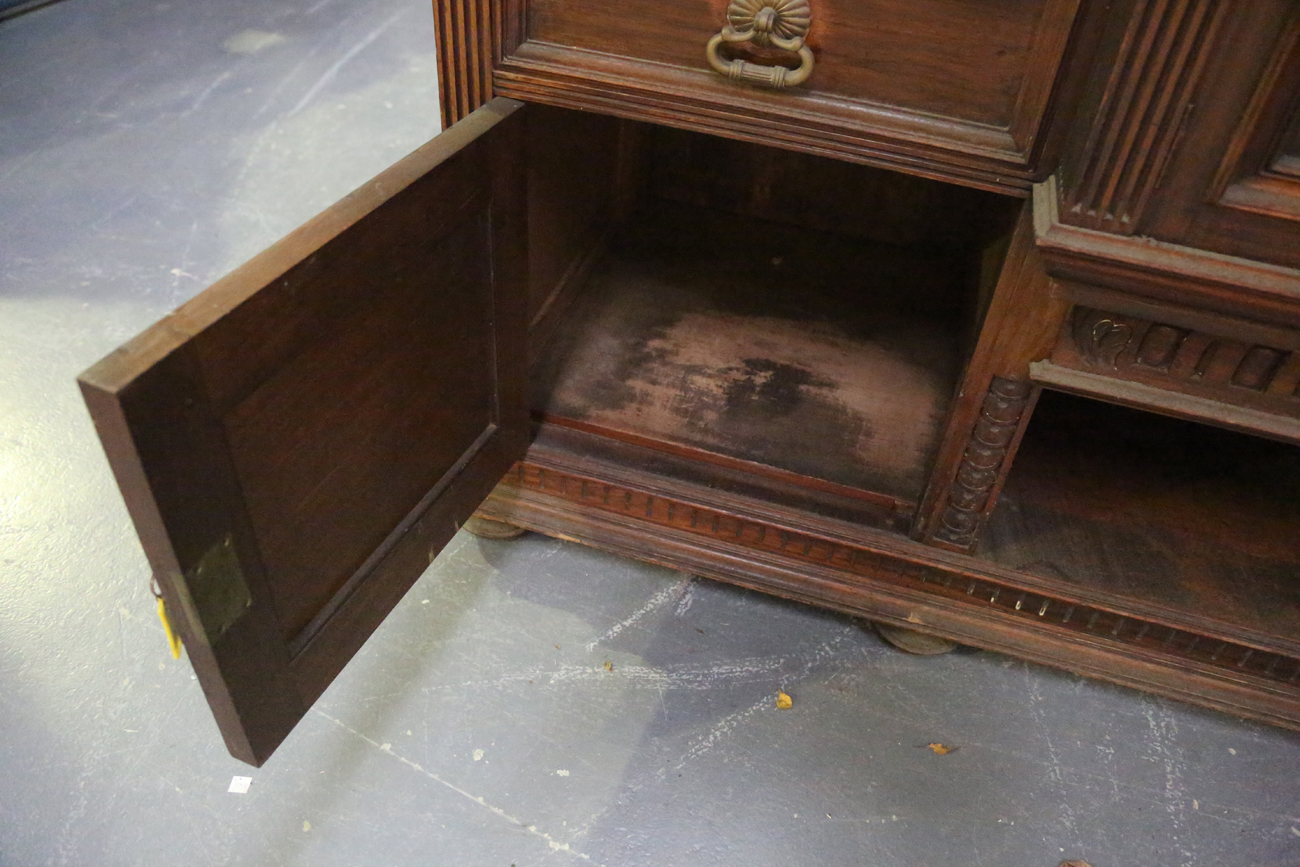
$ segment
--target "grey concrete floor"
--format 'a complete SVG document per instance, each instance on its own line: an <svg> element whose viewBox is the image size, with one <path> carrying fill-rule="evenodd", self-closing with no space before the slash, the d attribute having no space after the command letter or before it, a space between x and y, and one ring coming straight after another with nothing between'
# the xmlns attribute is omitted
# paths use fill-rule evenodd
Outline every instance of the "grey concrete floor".
<svg viewBox="0 0 1300 867"><path fill-rule="evenodd" d="M211 1L68 0L0 25L0 830L0 865L746 865L1051 865L1076 857L1099 867L1300 864L1300 738L1293 734L970 649L928 660L892 652L858 622L541 537L494 543L458 536L264 768L254 771L227 756L187 662L169 659L148 591L149 572L73 383L74 375L189 296L438 131L431 13L426 0ZM247 795L226 792L235 774L254 778ZM794 697L789 711L773 706L779 688Z"/></svg>

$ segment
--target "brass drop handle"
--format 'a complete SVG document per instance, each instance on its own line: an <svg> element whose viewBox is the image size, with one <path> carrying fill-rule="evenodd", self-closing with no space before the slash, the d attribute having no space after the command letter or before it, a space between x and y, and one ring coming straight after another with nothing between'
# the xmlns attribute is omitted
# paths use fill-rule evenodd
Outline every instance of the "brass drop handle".
<svg viewBox="0 0 1300 867"><path fill-rule="evenodd" d="M774 88L781 88L803 84L813 72L814 55L803 41L811 23L811 10L806 0L731 0L727 12L727 23L720 32L711 38L706 47L706 58L713 69L733 81L747 81ZM764 47L771 46L798 54L801 63L795 70L779 65L767 65L739 59L725 59L718 50L725 44L739 45L748 42Z"/></svg>

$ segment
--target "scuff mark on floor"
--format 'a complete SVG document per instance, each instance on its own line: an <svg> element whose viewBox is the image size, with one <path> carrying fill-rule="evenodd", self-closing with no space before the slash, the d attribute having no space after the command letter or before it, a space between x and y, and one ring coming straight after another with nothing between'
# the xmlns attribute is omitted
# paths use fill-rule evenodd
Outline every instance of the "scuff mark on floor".
<svg viewBox="0 0 1300 867"><path fill-rule="evenodd" d="M669 773L680 771L687 765L706 754L735 731L743 723L763 710L774 710L772 694L766 692L756 702L721 719L704 735L696 739L671 767L667 764L639 780L628 781L625 785L625 792L630 793L663 781ZM796 670L775 678L777 685L783 687L808 677L815 668L832 657L847 640L859 631L856 625L846 629L837 636L821 644L807 656ZM574 833L574 838L580 838L594 826L608 810L608 805L592 814ZM785 658L771 658L783 666L790 661Z"/></svg>
<svg viewBox="0 0 1300 867"><path fill-rule="evenodd" d="M222 84L233 76L236 70L233 68L226 70L204 89L199 94L187 109L181 113L180 117L186 117L192 114L199 109L212 93Z"/></svg>
<svg viewBox="0 0 1300 867"><path fill-rule="evenodd" d="M695 576L692 576L681 588L674 610L674 615L679 617L684 615L689 609L694 602L697 583Z"/></svg>
<svg viewBox="0 0 1300 867"><path fill-rule="evenodd" d="M1176 745L1178 731L1177 722L1162 700L1143 697L1142 702L1151 737L1148 742L1153 758L1163 765L1165 780L1163 795L1174 832L1170 837L1170 843L1176 847L1183 859L1179 867L1189 867L1195 860L1194 855L1183 843L1182 837L1187 825L1186 807L1190 800L1183 784L1184 751Z"/></svg>
<svg viewBox="0 0 1300 867"><path fill-rule="evenodd" d="M393 25L407 14L407 10L402 10L388 19L363 37L329 67L307 91L295 106L286 113L285 117L292 117L304 109L337 75L343 67Z"/></svg>
<svg viewBox="0 0 1300 867"><path fill-rule="evenodd" d="M599 645L615 637L627 628L662 606L672 599L679 598L692 581L694 577L687 575L677 584L666 587L655 594L640 608L623 620L611 627L597 638L587 644L585 648L589 653Z"/></svg>
<svg viewBox="0 0 1300 867"><path fill-rule="evenodd" d="M284 42L286 37L277 33L253 29L246 29L224 40L221 47L229 54L254 54Z"/></svg>
<svg viewBox="0 0 1300 867"><path fill-rule="evenodd" d="M313 710L316 714L406 765L459 795L485 808L498 817L546 842L551 849L565 852L590 863L595 863L587 854L574 850L569 843L557 839L534 825L526 824L521 820L505 811L486 802L483 797L474 795L393 750L389 744L381 744L337 719L319 710Z"/></svg>
<svg viewBox="0 0 1300 867"><path fill-rule="evenodd" d="M759 700L749 707L725 717L681 756L672 770L679 770L691 761L706 753L720 740L735 730L740 724L760 710L774 708L771 694L765 694ZM837 637L820 645L805 659L796 672L785 675L780 680L781 687L805 678L820 664L834 655L839 648L849 637L857 632L857 626L844 631Z"/></svg>
<svg viewBox="0 0 1300 867"><path fill-rule="evenodd" d="M716 663L693 663L658 667L621 663L612 670L588 665L567 665L556 668L538 668L517 672L494 679L464 682L423 688L425 693L471 688L503 688L511 685L530 682L545 686L560 685L605 679L613 672L627 685L636 688L706 690L717 689L720 685L770 680L773 675L784 670L792 662L788 656L771 656L739 659Z"/></svg>
<svg viewBox="0 0 1300 867"><path fill-rule="evenodd" d="M1083 842L1079 833L1077 818L1071 803L1070 785L1066 781L1061 753L1051 738L1053 727L1048 721L1042 705L1044 699L1039 681L1034 677L1028 665L1021 665L1027 686L1028 708L1043 745L1047 757L1046 778L1050 786L1056 790L1059 806L1059 821L1069 837L1071 846L1077 850L1083 850Z"/></svg>
<svg viewBox="0 0 1300 867"><path fill-rule="evenodd" d="M750 706L727 716L721 720L702 737L698 739L680 758L671 770L678 771L694 760L706 754L720 741L736 729L740 724L759 711L769 709L772 704L771 696L766 695Z"/></svg>

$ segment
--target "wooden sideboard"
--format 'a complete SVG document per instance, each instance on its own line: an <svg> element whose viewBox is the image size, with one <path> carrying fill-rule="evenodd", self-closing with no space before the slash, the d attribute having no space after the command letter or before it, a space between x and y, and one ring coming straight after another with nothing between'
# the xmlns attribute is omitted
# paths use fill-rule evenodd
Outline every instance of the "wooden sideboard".
<svg viewBox="0 0 1300 867"><path fill-rule="evenodd" d="M445 132L83 374L82 388L165 599L232 754L260 765L447 541L473 515L1294 728L1300 727L1300 8L1288 0L673 0L636 10L595 0L441 0L435 5Z"/></svg>

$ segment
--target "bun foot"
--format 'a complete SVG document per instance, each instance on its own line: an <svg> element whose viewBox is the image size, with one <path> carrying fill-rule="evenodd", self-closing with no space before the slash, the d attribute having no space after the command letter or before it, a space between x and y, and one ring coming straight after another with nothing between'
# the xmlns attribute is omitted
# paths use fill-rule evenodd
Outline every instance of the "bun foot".
<svg viewBox="0 0 1300 867"><path fill-rule="evenodd" d="M914 630L880 622L874 622L875 629L888 643L901 650L911 654L927 656L946 654L958 647L958 643L952 640L915 631Z"/></svg>
<svg viewBox="0 0 1300 867"><path fill-rule="evenodd" d="M527 531L523 528L504 522L473 515L460 528L477 537L486 539L501 540L515 538Z"/></svg>

